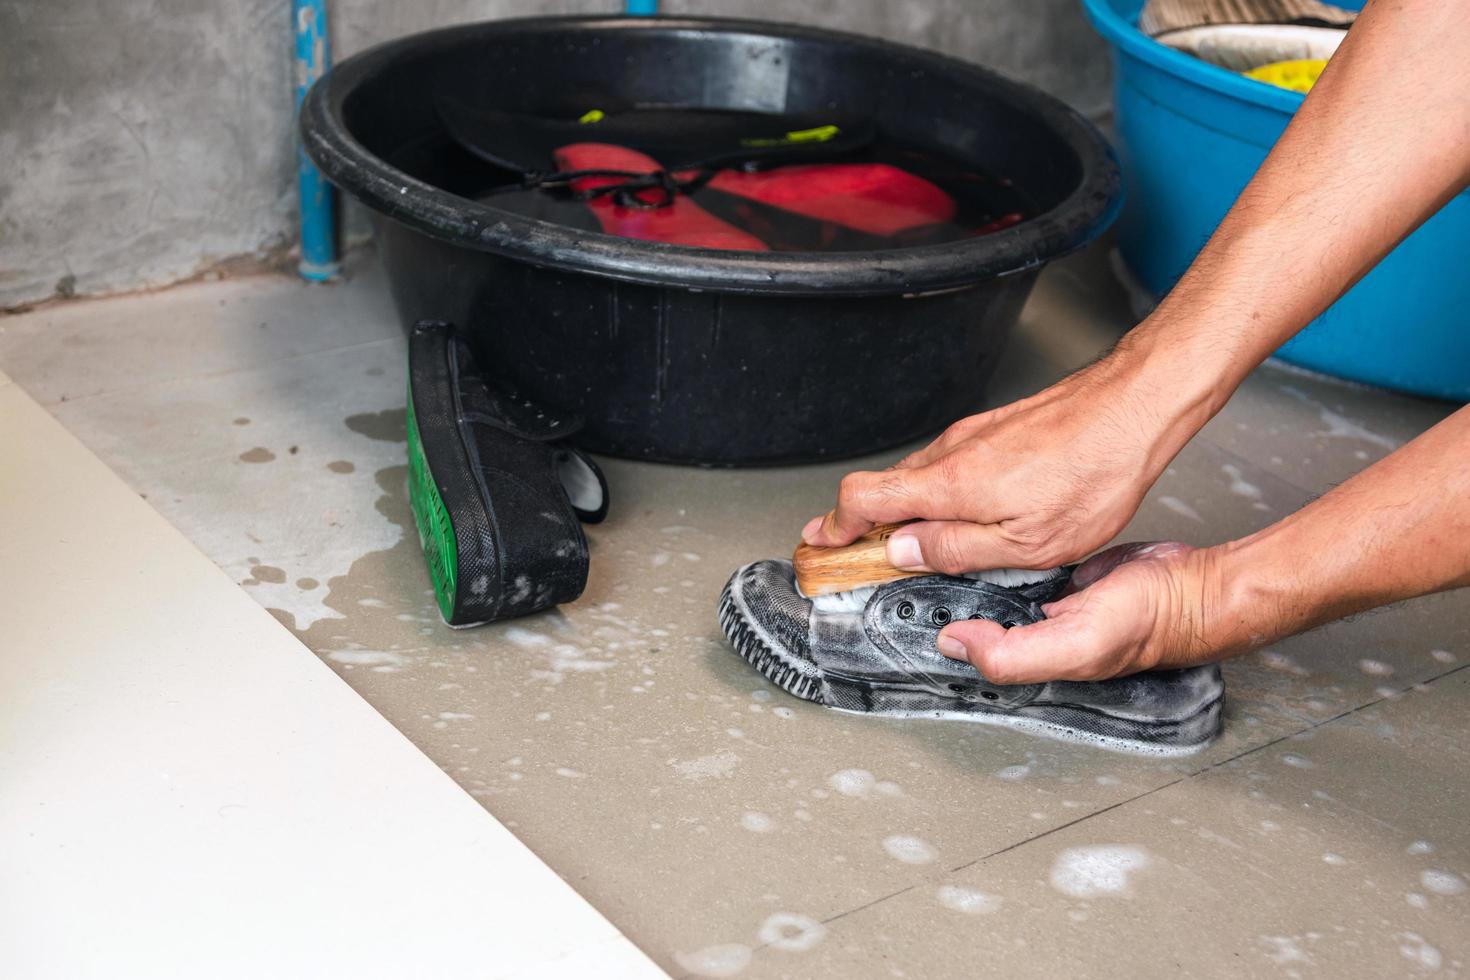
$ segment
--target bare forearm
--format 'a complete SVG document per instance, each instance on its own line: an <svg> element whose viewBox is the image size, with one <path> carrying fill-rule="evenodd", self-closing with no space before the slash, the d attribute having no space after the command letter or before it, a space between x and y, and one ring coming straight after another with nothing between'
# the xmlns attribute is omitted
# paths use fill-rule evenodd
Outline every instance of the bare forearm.
<svg viewBox="0 0 1470 980"><path fill-rule="evenodd" d="M1195 553L1203 593L1200 605L1200 641L1217 654L1249 649L1338 618L1398 600L1470 584L1470 408L1464 409L1287 519L1241 541Z"/></svg>
<svg viewBox="0 0 1470 980"><path fill-rule="evenodd" d="M1170 410L1200 425L1223 404L1246 374L1356 282L1393 247L1470 181L1470 10L1459 0L1372 0L1271 154L1175 289L1123 344L1123 354L1142 374L1178 380Z"/></svg>

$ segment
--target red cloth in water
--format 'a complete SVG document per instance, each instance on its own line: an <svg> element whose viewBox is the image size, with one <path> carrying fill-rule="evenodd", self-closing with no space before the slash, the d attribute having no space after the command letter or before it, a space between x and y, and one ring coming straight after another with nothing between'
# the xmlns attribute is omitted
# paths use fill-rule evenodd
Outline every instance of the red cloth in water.
<svg viewBox="0 0 1470 980"><path fill-rule="evenodd" d="M927 180L887 164L875 163L797 164L756 172L721 170L706 185L711 188L817 220L831 222L872 235L888 237L910 229L950 221L956 213L956 204L946 192Z"/></svg>

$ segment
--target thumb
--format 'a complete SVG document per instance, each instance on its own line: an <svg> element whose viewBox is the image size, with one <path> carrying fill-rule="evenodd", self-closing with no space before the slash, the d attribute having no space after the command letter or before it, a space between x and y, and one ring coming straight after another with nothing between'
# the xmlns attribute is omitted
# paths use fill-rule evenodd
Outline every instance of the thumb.
<svg viewBox="0 0 1470 980"><path fill-rule="evenodd" d="M1003 538L998 527L963 521L918 521L894 532L887 541L887 561L896 567L908 571L927 571L955 575L981 570L1016 566L1025 562L1013 544Z"/></svg>
<svg viewBox="0 0 1470 980"><path fill-rule="evenodd" d="M1076 632L1066 620L1050 619L1008 629L997 623L985 620L969 620L952 623L941 632L938 641L939 652L952 659L966 660L989 682L1000 685L1021 684L1068 678L1076 674L1081 658Z"/></svg>

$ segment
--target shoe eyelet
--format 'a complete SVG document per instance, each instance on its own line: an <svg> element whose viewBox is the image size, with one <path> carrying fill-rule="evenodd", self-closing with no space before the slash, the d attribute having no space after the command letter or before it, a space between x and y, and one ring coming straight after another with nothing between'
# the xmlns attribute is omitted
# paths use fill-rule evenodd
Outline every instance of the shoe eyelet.
<svg viewBox="0 0 1470 980"><path fill-rule="evenodd" d="M993 691L987 690L981 691L981 696L986 699L993 701L999 699L999 694Z"/></svg>
<svg viewBox="0 0 1470 980"><path fill-rule="evenodd" d="M934 625L942 627L948 624L952 618L951 612L946 607L938 606L931 612L931 620Z"/></svg>
<svg viewBox="0 0 1470 980"><path fill-rule="evenodd" d="M1008 630L1013 628L1018 625L1018 624L1011 620L1006 620L1001 623L1002 628Z"/></svg>
<svg viewBox="0 0 1470 980"><path fill-rule="evenodd" d="M905 620L912 619L915 614L915 608L913 603L908 601L904 601L899 603L896 610L898 617Z"/></svg>

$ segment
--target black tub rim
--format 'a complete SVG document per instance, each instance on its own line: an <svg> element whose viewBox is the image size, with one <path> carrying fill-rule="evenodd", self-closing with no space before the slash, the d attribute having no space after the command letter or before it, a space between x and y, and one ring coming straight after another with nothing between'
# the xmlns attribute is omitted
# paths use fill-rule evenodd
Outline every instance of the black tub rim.
<svg viewBox="0 0 1470 980"><path fill-rule="evenodd" d="M1122 205L1121 172L1113 149L1092 123L1059 99L989 69L938 53L852 33L752 19L713 17L617 17L602 15L567 15L490 20L420 32L377 45L339 63L312 86L302 104L298 125L303 149L332 182L381 215L447 243L564 271L653 286L779 296L846 296L918 294L968 287L986 279L1034 270L1093 241L1116 217ZM932 70L974 76L1038 119L1077 155L1083 176L1077 187L1053 208L1008 229L959 242L892 250L815 253L738 252L641 241L568 227L518 215L445 191L399 170L363 146L348 129L341 114L344 101L357 85L402 57L432 46L460 44L471 35L493 36L558 28L579 30L743 33L785 39L834 41L911 59Z"/></svg>

